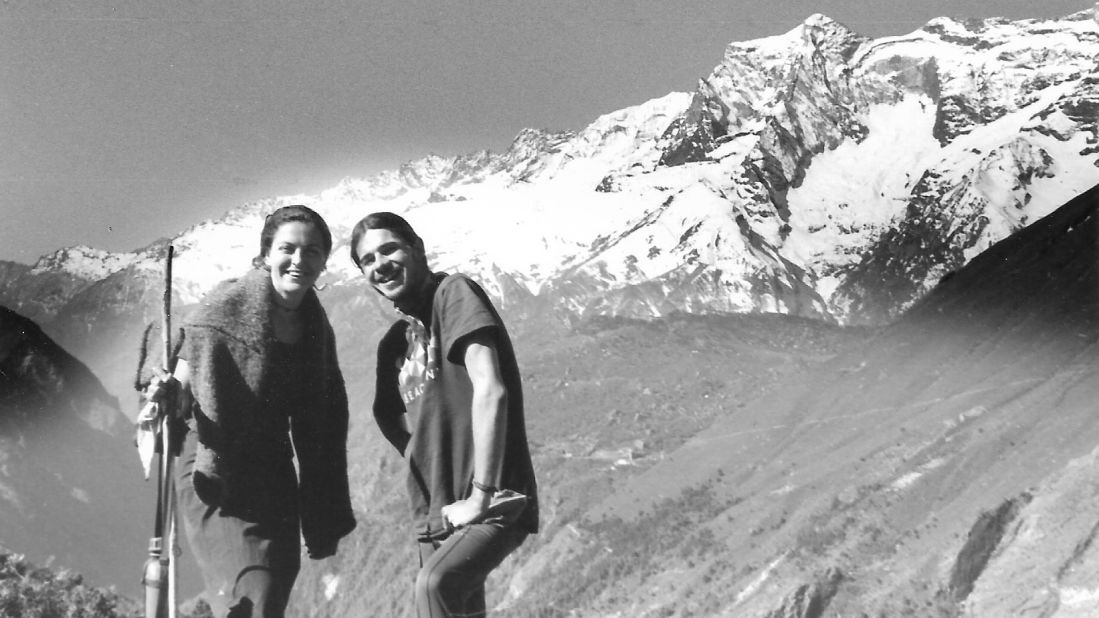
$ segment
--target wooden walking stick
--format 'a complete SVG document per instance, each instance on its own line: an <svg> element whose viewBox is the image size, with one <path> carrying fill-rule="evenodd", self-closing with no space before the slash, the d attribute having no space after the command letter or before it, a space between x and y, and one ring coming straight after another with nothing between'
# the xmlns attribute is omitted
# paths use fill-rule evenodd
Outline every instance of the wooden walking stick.
<svg viewBox="0 0 1099 618"><path fill-rule="evenodd" d="M143 582L145 586L145 618L175 618L176 614L176 506L174 482L175 438L172 434L174 405L170 398L162 403L148 404L139 416L138 448L146 468L146 479L149 475L152 452L159 451L156 519L154 523L154 536L150 539L149 554L145 564ZM169 244L166 259L164 293L162 307L162 336L164 369L169 377L174 369L175 360L172 356L171 335L171 295L173 247Z"/></svg>

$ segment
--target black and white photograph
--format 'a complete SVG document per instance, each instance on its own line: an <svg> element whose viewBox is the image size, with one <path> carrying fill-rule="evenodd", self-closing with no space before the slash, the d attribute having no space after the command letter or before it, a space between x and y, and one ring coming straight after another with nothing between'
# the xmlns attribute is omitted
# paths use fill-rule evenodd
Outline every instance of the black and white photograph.
<svg viewBox="0 0 1099 618"><path fill-rule="evenodd" d="M576 1L559 2L0 0L0 484L0 618L222 618L689 618L1082 618L1099 616L1099 6L1094 0Z"/></svg>

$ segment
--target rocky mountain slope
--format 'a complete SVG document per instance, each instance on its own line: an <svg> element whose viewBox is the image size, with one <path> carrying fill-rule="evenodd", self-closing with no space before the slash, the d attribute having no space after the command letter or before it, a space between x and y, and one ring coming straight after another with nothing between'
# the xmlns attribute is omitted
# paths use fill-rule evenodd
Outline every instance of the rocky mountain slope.
<svg viewBox="0 0 1099 618"><path fill-rule="evenodd" d="M991 249L951 276L898 322L882 329L839 328L783 316L672 316L648 322L603 317L565 329L537 326L519 334L535 458L547 504L542 530L494 575L489 587L498 615L820 617L828 615L1001 617L1031 615L1021 608L1041 605L1041 616L1086 616L1099 612L1091 582L1096 486L1092 481L1099 436L1093 413L1099 344L1099 187ZM414 561L410 541L402 537L402 463L379 438L364 407L353 419L353 476L357 479L356 506L363 527L332 561L306 567L295 603L302 615L406 615ZM369 374L368 359L350 359L350 375ZM355 318L370 325L374 311L365 306Z"/></svg>

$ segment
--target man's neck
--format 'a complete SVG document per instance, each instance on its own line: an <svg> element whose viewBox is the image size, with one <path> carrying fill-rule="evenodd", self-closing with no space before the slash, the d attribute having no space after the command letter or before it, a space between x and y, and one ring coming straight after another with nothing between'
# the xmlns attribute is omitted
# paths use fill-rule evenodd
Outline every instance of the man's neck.
<svg viewBox="0 0 1099 618"><path fill-rule="evenodd" d="M395 303L395 307L404 314L415 318L426 324L430 321L434 293L441 278L439 273L429 273L419 290L406 302Z"/></svg>

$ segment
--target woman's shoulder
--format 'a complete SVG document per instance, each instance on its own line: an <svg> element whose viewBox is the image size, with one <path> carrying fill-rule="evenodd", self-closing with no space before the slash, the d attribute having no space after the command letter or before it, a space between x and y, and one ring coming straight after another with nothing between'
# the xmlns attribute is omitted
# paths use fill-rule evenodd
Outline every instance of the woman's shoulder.
<svg viewBox="0 0 1099 618"><path fill-rule="evenodd" d="M209 327L235 329L246 326L250 322L262 319L265 313L267 291L265 285L266 279L261 271L251 271L240 277L228 279L219 283L203 298L198 309L189 321L191 327Z"/></svg>
<svg viewBox="0 0 1099 618"><path fill-rule="evenodd" d="M405 332L409 325L405 320L396 320L388 329L379 341L377 351L380 358L388 359L399 355L403 355L407 349L407 340L405 336Z"/></svg>
<svg viewBox="0 0 1099 618"><path fill-rule="evenodd" d="M381 345L391 345L396 341L404 341L406 329L409 327L409 323L405 320L401 319L393 322L381 339Z"/></svg>

